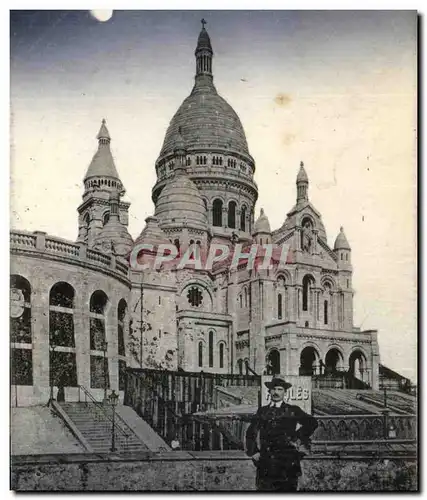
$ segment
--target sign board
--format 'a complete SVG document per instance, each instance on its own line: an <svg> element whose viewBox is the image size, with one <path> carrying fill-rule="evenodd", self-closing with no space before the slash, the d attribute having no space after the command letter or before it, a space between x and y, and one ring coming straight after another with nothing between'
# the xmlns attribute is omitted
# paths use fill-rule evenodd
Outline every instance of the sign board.
<svg viewBox="0 0 427 500"><path fill-rule="evenodd" d="M292 384L292 387L287 390L284 401L289 404L296 405L303 409L306 413L311 414L312 410L312 384L311 377L307 376L285 376L284 379L288 382ZM265 382L269 382L274 377L270 376L262 376L261 395L261 405L264 406L270 403L269 389L265 386Z"/></svg>

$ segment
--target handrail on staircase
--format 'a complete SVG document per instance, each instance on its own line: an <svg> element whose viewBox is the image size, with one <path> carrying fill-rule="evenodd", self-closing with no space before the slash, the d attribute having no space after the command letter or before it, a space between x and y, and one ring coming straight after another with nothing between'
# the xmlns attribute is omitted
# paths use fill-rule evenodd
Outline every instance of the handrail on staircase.
<svg viewBox="0 0 427 500"><path fill-rule="evenodd" d="M112 419L107 413L103 404L97 401L93 396L88 390L88 389L81 385L79 385L79 403L80 401L80 388L85 395L85 403L87 403L87 397L99 408L103 411L106 418L112 423ZM133 430L116 411L115 418L119 421L126 427L129 432L129 434L125 432L125 430L119 425L116 420L115 425L124 436L127 439L133 434L140 440Z"/></svg>
<svg viewBox="0 0 427 500"><path fill-rule="evenodd" d="M260 375L257 373L250 367L249 362L248 360L245 360L245 366L247 370L248 371L254 375L255 376L260 378L261 380L261 375Z"/></svg>

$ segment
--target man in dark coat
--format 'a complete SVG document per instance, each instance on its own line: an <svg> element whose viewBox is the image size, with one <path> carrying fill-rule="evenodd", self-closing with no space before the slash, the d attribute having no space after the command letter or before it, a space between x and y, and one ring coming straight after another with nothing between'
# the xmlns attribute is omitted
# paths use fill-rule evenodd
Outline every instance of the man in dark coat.
<svg viewBox="0 0 427 500"><path fill-rule="evenodd" d="M270 404L259 408L252 421L246 433L246 452L252 459L257 468L257 490L262 491L297 491L298 478L301 474L300 460L304 455L302 448L309 449L310 437L318 425L316 420L297 406L286 404L284 400L287 390L292 386L282 378L277 376L265 384L269 390L271 400ZM256 444L259 433L260 447Z"/></svg>

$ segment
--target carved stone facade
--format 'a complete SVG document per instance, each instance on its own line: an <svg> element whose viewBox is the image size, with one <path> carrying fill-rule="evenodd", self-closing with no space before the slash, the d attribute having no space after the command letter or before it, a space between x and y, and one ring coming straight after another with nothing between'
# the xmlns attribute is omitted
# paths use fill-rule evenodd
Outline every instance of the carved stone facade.
<svg viewBox="0 0 427 500"><path fill-rule="evenodd" d="M216 92L212 74L212 50L209 37L203 27L196 52L196 74L194 88L172 120L156 165L157 181L153 189L155 215L148 218L136 244L172 242L182 252L192 245L200 252L208 252L212 243L270 243L290 245L285 267L267 270L240 268L234 272L223 266L213 270L181 269L140 271L130 268L128 256L119 255L115 249L128 247L133 240L127 232L129 203L118 199L125 193L110 152L110 137L104 120L98 135L99 147L84 179L85 190L79 212L77 244L38 233L11 231L11 290L13 298L11 313L14 331L11 346L15 369L12 396L17 404L33 404L47 401L51 386L65 385L68 399L78 398L78 385L85 386L102 400L105 379L111 388L123 390L121 374L126 366L224 373L244 372L246 363L257 374L279 372L289 375L312 375L348 371L374 388L378 388L379 351L376 331L361 331L353 325L353 300L351 250L342 228L333 247L329 246L321 216L308 199L309 178L302 163L296 181L296 202L279 229L271 231L267 216L262 212L255 224L254 211L258 190L254 180L255 162L249 152L242 125L236 113ZM114 213L117 231L101 233L109 220L108 213ZM64 373L55 367L55 359L69 367ZM101 247L95 244L104 234ZM51 372L57 372L53 382Z"/></svg>

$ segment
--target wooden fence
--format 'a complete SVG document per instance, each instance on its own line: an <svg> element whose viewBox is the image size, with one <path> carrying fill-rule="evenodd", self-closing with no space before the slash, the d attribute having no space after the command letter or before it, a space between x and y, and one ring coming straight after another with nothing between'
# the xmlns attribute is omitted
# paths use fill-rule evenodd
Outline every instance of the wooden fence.
<svg viewBox="0 0 427 500"><path fill-rule="evenodd" d="M220 386L224 387L231 386L260 386L260 377L253 375L225 374L216 374L200 372L174 372L158 370L138 369L127 369L125 397L124 403L134 408L166 441L171 442L181 431L185 416L198 412L215 409L215 387Z"/></svg>

